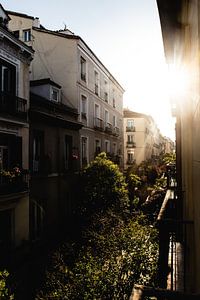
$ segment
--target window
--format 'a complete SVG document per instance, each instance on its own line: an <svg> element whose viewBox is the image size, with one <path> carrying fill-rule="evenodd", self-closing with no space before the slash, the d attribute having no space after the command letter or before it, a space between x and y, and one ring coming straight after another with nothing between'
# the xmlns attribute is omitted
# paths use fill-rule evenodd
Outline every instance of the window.
<svg viewBox="0 0 200 300"><path fill-rule="evenodd" d="M99 95L99 75L97 71L94 71L95 83L95 94L98 95Z"/></svg>
<svg viewBox="0 0 200 300"><path fill-rule="evenodd" d="M127 153L127 157L128 163L133 163L134 159L134 153Z"/></svg>
<svg viewBox="0 0 200 300"><path fill-rule="evenodd" d="M103 122L100 118L100 106L97 104L95 104L94 109L94 126L97 128L101 128L102 130L103 126Z"/></svg>
<svg viewBox="0 0 200 300"><path fill-rule="evenodd" d="M117 116L113 115L113 126L115 129L116 125L116 117Z"/></svg>
<svg viewBox="0 0 200 300"><path fill-rule="evenodd" d="M134 141L134 135L127 135L127 142L129 143L133 143Z"/></svg>
<svg viewBox="0 0 200 300"><path fill-rule="evenodd" d="M99 139L96 139L95 142L95 155L98 155L101 151L101 144Z"/></svg>
<svg viewBox="0 0 200 300"><path fill-rule="evenodd" d="M108 85L107 81L105 81L105 85L104 98L105 102L109 103L108 102Z"/></svg>
<svg viewBox="0 0 200 300"><path fill-rule="evenodd" d="M113 108L116 108L116 105L115 98L113 98Z"/></svg>
<svg viewBox="0 0 200 300"><path fill-rule="evenodd" d="M7 94L15 95L16 93L16 68L14 65L10 64L5 61L1 59L0 60L0 92Z"/></svg>
<svg viewBox="0 0 200 300"><path fill-rule="evenodd" d="M59 101L59 90L54 87L51 87L51 100L57 102Z"/></svg>
<svg viewBox="0 0 200 300"><path fill-rule="evenodd" d="M13 168L14 167L19 166L21 169L22 163L22 137L10 134L6 134L0 133L0 169L9 170Z"/></svg>
<svg viewBox="0 0 200 300"><path fill-rule="evenodd" d="M116 155L117 155L117 147L116 143L113 143L113 154Z"/></svg>
<svg viewBox="0 0 200 300"><path fill-rule="evenodd" d="M0 144L0 171L1 169L8 170L9 165L8 158L9 158L8 147L6 146L1 146Z"/></svg>
<svg viewBox="0 0 200 300"><path fill-rule="evenodd" d="M96 104L95 105L95 117L98 118L100 117L100 106Z"/></svg>
<svg viewBox="0 0 200 300"><path fill-rule="evenodd" d="M23 33L23 41L26 42L31 41L31 31L29 28L28 30L24 30Z"/></svg>
<svg viewBox="0 0 200 300"><path fill-rule="evenodd" d="M110 152L110 141L106 140L105 143L105 152L108 153Z"/></svg>
<svg viewBox="0 0 200 300"><path fill-rule="evenodd" d="M109 122L109 113L106 109L105 112L105 125L106 127Z"/></svg>
<svg viewBox="0 0 200 300"><path fill-rule="evenodd" d="M33 163L32 167L34 172L38 173L37 172L41 171L42 167L42 163L44 159L44 133L41 131L34 131L33 136Z"/></svg>
<svg viewBox="0 0 200 300"><path fill-rule="evenodd" d="M116 99L115 101L116 96L116 92L117 91L113 90L112 104L113 108L117 107L116 106Z"/></svg>
<svg viewBox="0 0 200 300"><path fill-rule="evenodd" d="M72 136L66 135L65 138L64 152L65 166L65 170L71 170L72 166Z"/></svg>
<svg viewBox="0 0 200 300"><path fill-rule="evenodd" d="M32 241L33 240L36 240L40 238L42 234L44 225L45 210L44 209L44 200L40 199L37 198L37 200L31 201L30 205L31 215L30 223L31 221L31 232L30 232Z"/></svg>
<svg viewBox="0 0 200 300"><path fill-rule="evenodd" d="M134 126L134 120L132 119L128 119L127 122L127 127L129 128L133 128Z"/></svg>
<svg viewBox="0 0 200 300"><path fill-rule="evenodd" d="M85 81L86 83L86 60L81 56L80 60L81 70L81 80Z"/></svg>
<svg viewBox="0 0 200 300"><path fill-rule="evenodd" d="M81 113L82 117L86 118L87 114L87 98L83 95L81 95Z"/></svg>
<svg viewBox="0 0 200 300"><path fill-rule="evenodd" d="M14 36L17 38L19 38L19 30L15 30L17 31L13 31Z"/></svg>
<svg viewBox="0 0 200 300"><path fill-rule="evenodd" d="M82 167L86 166L88 162L88 138L86 137L81 137L81 161Z"/></svg>

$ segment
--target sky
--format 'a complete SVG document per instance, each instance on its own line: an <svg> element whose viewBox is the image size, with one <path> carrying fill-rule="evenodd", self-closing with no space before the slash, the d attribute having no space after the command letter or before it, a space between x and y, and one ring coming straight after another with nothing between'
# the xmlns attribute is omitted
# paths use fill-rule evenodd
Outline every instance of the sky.
<svg viewBox="0 0 200 300"><path fill-rule="evenodd" d="M28 14L35 17L39 17L42 25L47 28L53 30L63 29L65 26L83 39L122 86L125 90L124 97L124 107L128 108L134 111L150 114L154 119L163 135L167 136L174 139L174 121L171 115L169 96L166 87L167 67L165 61L159 18L156 4L156 0L72 0L59 0L55 1L43 0L36 0L32 1L24 0L2 0L1 3L5 9Z"/></svg>

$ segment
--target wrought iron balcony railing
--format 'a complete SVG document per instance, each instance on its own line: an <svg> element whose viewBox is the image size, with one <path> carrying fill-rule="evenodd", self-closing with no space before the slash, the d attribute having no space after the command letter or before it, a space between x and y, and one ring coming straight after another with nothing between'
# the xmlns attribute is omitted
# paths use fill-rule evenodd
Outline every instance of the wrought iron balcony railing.
<svg viewBox="0 0 200 300"><path fill-rule="evenodd" d="M127 126L126 128L126 132L135 132L135 126Z"/></svg>
<svg viewBox="0 0 200 300"><path fill-rule="evenodd" d="M94 120L94 128L98 130L102 130L101 131L103 130L103 126L104 124L103 120L97 117L95 117Z"/></svg>
<svg viewBox="0 0 200 300"><path fill-rule="evenodd" d="M118 127L114 127L113 129L113 133L115 136L119 136L119 128Z"/></svg>
<svg viewBox="0 0 200 300"><path fill-rule="evenodd" d="M1 113L5 113L9 115L18 117L23 119L27 119L27 100L5 92L0 92L0 111Z"/></svg>
<svg viewBox="0 0 200 300"><path fill-rule="evenodd" d="M127 148L135 148L136 147L136 143L131 141L128 141L127 144Z"/></svg>
<svg viewBox="0 0 200 300"><path fill-rule="evenodd" d="M107 122L105 125L105 132L109 133L110 135L112 133L113 127L110 123Z"/></svg>
<svg viewBox="0 0 200 300"><path fill-rule="evenodd" d="M0 172L0 195L5 195L9 194L22 192L28 190L29 174L28 170L20 170L19 174L12 170L6 170L8 171L3 170L1 171Z"/></svg>

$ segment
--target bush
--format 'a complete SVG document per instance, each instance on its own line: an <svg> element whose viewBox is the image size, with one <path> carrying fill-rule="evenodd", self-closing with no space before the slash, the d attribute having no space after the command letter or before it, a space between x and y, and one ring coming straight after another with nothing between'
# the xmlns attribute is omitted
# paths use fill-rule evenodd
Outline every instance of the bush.
<svg viewBox="0 0 200 300"><path fill-rule="evenodd" d="M3 300L10 300L14 299L14 295L12 294L11 293L9 287L8 289L7 281L9 274L5 269L4 271L0 271L0 299Z"/></svg>

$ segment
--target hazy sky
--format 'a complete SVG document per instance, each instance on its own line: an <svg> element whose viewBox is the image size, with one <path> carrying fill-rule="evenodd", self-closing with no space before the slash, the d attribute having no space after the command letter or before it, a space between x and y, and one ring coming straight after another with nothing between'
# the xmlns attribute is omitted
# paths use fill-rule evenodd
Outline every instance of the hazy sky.
<svg viewBox="0 0 200 300"><path fill-rule="evenodd" d="M3 0L1 3L5 9L25 13L35 17L39 17L42 25L51 30L63 29L65 25L73 32L81 37L95 53L103 63L125 89L124 100L124 106L136 111L151 114L161 130L162 133L170 137L174 137L174 125L171 118L170 107L164 83L165 81L166 69L162 41L160 26L156 3L156 0L102 0L59 0L55 1L43 0L36 0L32 1L24 0Z"/></svg>

